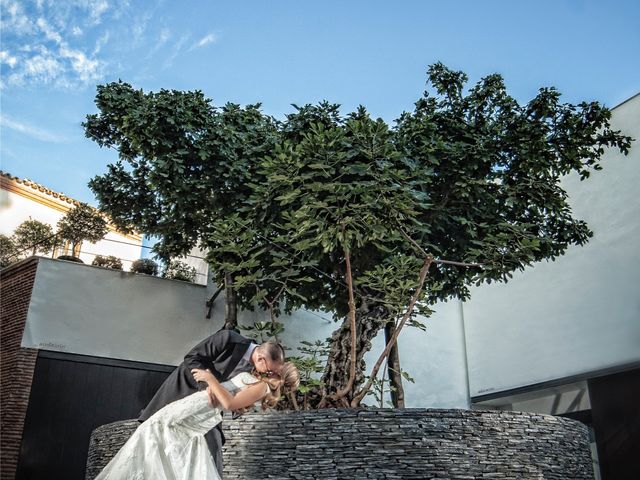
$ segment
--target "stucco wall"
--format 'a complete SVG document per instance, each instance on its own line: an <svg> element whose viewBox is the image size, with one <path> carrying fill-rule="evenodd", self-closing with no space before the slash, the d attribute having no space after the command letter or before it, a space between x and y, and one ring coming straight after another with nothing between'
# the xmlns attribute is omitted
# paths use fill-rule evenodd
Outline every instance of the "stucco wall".
<svg viewBox="0 0 640 480"><path fill-rule="evenodd" d="M64 215L62 211L52 208L10 191L0 188L0 233L8 236L12 235L16 227L26 220L32 219L49 224L55 232L57 223ZM85 263L91 263L96 255L112 255L122 259L125 270L129 269L132 261L141 258L141 242L110 230L103 240L95 243L83 242L80 257Z"/></svg>
<svg viewBox="0 0 640 480"><path fill-rule="evenodd" d="M206 287L182 282L62 261L42 258L39 263L23 339L23 346L57 351L163 364L178 364L187 350L214 331L213 322L205 318Z"/></svg>
<svg viewBox="0 0 640 480"><path fill-rule="evenodd" d="M467 337L471 395L481 395L565 377L579 376L602 369L640 362L640 196L637 189L640 183L640 144L636 139L627 158L613 150L607 151L602 159L603 171L593 173L591 178L581 183L576 175L568 176L564 181L575 216L586 220L595 234L586 246L569 248L568 252L554 262L544 262L515 275L510 283L478 287L473 290L471 299L464 307ZM614 109L612 119L612 126L640 140L640 94Z"/></svg>

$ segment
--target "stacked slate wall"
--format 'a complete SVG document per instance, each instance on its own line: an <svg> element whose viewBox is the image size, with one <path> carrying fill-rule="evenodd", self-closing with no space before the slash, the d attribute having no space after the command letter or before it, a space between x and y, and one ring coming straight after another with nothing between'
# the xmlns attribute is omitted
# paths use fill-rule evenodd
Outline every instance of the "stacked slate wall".
<svg viewBox="0 0 640 480"><path fill-rule="evenodd" d="M224 429L227 440L224 450L225 480L247 479L456 479L460 480L487 479L593 479L587 428L576 421L550 416L516 412L411 409L349 410L338 409L307 412L256 414L246 415L237 420L225 419ZM92 436L86 477L91 480L137 426L136 422L119 422L98 428Z"/></svg>

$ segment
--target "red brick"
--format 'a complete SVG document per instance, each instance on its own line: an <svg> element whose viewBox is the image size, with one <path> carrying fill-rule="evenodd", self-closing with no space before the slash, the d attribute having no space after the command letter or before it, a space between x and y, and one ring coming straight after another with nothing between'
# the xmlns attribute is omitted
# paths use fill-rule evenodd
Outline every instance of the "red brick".
<svg viewBox="0 0 640 480"><path fill-rule="evenodd" d="M0 272L0 479L15 479L25 417L27 410L38 349L21 348L21 344L38 262L37 256L28 259L6 268Z"/></svg>

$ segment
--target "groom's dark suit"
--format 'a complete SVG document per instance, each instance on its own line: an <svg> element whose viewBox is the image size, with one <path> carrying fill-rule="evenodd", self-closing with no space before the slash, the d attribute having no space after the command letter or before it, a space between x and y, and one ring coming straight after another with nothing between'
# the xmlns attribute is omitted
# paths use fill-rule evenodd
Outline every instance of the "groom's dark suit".
<svg viewBox="0 0 640 480"><path fill-rule="evenodd" d="M252 341L231 330L220 330L197 345L185 355L184 360L170 375L161 386L146 408L142 411L138 421L145 421L156 412L171 402L182 398L206 387L204 383L198 384L193 378L190 370L194 368L210 370L215 377L221 382L228 380L232 372L236 374L242 371L251 371L252 365L236 368L243 356L247 351ZM207 433L205 437L221 477L222 477L222 447L224 440L220 426Z"/></svg>

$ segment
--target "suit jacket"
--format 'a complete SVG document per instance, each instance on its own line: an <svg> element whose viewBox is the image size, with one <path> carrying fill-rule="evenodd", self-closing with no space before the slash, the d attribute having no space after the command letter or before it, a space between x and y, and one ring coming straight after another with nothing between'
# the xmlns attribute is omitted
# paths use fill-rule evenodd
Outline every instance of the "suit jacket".
<svg viewBox="0 0 640 480"><path fill-rule="evenodd" d="M206 387L203 382L197 383L190 372L192 368L209 369L216 378L221 382L228 380L230 375L246 352L252 341L231 330L220 330L197 345L186 354L183 361L170 375L161 386L146 408L142 412L139 417L139 421L144 421L167 404L182 398Z"/></svg>

